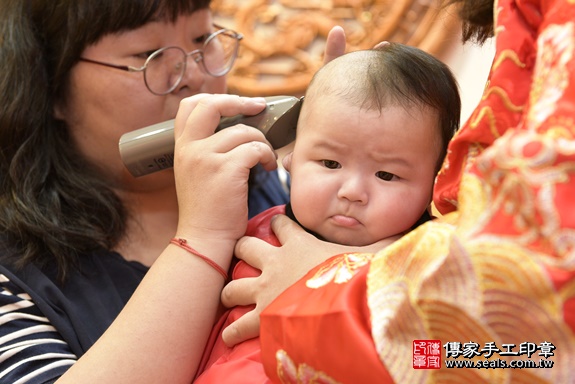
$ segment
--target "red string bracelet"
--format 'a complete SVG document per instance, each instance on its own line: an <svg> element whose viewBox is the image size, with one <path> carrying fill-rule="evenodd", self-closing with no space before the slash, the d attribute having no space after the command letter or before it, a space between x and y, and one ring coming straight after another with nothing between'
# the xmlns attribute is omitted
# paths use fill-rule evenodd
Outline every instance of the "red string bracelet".
<svg viewBox="0 0 575 384"><path fill-rule="evenodd" d="M215 262L209 258L203 255L193 248L187 244L187 240L180 238L174 238L169 242L181 248L198 257L215 269L219 274L223 276L227 282L228 276L226 271L219 265Z"/></svg>

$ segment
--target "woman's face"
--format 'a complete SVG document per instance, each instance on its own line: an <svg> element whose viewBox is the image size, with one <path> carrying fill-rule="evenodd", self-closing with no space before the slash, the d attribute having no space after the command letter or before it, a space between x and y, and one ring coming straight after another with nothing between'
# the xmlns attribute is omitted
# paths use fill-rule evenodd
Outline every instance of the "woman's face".
<svg viewBox="0 0 575 384"><path fill-rule="evenodd" d="M203 72L193 60L188 59L187 72L182 81L174 91L164 96L154 95L147 89L142 72L130 72L81 61L71 71L71 80L66 104L55 106L55 116L66 121L73 139L86 157L105 171L119 188L138 189L160 188L173 183L172 171L163 171L134 180L122 163L118 149L119 139L124 133L175 117L181 100L198 93L226 93L226 77L215 78ZM151 22L135 30L105 36L97 43L86 48L81 57L113 64L141 67L149 53L166 46L177 46L188 52L200 48L203 41L201 37L213 31L210 10L200 10L188 15L181 16L173 23L158 21Z"/></svg>

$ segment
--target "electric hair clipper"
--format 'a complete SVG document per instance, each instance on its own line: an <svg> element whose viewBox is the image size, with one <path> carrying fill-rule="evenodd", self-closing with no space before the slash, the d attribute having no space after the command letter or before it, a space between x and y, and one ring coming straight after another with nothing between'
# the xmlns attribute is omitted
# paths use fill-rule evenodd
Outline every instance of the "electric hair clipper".
<svg viewBox="0 0 575 384"><path fill-rule="evenodd" d="M174 136L174 119L149 126L124 134L119 140L119 149L122 160L127 168L134 177L139 177L168 168L173 167L175 141ZM297 123L303 99L292 96L274 96L265 98L268 106L261 112L254 116L239 115L222 118L215 132L240 123L252 126L262 131L274 149L280 148L292 142L295 138Z"/></svg>

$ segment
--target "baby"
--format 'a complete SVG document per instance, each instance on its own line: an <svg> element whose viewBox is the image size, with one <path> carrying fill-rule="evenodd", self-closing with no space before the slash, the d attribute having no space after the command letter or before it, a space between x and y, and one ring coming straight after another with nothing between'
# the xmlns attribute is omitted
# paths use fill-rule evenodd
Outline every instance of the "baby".
<svg viewBox="0 0 575 384"><path fill-rule="evenodd" d="M351 52L329 62L316 73L307 90L298 122L297 135L293 151L284 158L284 165L291 175L290 204L273 208L250 220L246 235L259 237L275 245L280 245L270 229L270 220L276 214L285 213L311 233L325 241L351 246L365 246L387 238L396 239L431 218L428 212L430 206L434 181L446 154L448 143L459 127L461 104L456 80L446 65L419 49L396 43L387 43L375 49ZM259 339L253 339L228 348L221 339L222 330L253 307L236 307L225 313L215 329L196 383L269 383L261 364ZM233 272L233 279L256 276L260 273L240 260Z"/></svg>

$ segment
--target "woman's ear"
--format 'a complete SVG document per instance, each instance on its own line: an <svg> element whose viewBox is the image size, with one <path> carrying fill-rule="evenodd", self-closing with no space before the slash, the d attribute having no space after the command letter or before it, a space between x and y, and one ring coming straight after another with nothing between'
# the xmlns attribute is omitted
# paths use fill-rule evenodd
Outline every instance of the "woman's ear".
<svg viewBox="0 0 575 384"><path fill-rule="evenodd" d="M62 106L62 102L55 102L53 108L53 115L55 119L60 120L65 120L64 118L65 114L64 111L64 107Z"/></svg>
<svg viewBox="0 0 575 384"><path fill-rule="evenodd" d="M293 153L293 151L291 151L283 157L282 162L283 167L289 172L290 172L291 165Z"/></svg>

